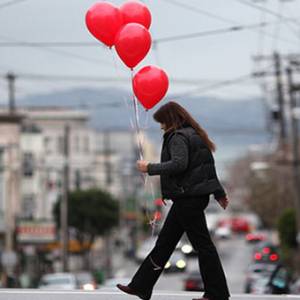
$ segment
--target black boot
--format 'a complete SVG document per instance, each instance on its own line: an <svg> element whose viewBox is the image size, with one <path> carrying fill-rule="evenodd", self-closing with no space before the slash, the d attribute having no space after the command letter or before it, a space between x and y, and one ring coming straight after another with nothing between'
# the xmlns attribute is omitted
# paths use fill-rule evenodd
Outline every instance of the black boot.
<svg viewBox="0 0 300 300"><path fill-rule="evenodd" d="M148 300L152 297L151 296L142 294L135 291L131 288L128 286L120 284L116 284L117 288L118 288L125 293L132 295L134 295L144 300Z"/></svg>

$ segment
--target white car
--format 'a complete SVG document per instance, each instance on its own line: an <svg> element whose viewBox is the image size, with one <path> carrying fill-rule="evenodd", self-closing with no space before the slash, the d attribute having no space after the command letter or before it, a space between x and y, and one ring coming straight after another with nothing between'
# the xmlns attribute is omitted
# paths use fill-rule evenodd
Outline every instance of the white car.
<svg viewBox="0 0 300 300"><path fill-rule="evenodd" d="M232 231L230 227L228 226L222 226L218 227L215 231L215 235L217 238L221 238L226 239L231 237L232 233Z"/></svg>
<svg viewBox="0 0 300 300"><path fill-rule="evenodd" d="M53 274L49 274L43 275L38 286L39 289L56 290L72 290L77 289L77 283L76 278L73 274L69 273L51 273Z"/></svg>

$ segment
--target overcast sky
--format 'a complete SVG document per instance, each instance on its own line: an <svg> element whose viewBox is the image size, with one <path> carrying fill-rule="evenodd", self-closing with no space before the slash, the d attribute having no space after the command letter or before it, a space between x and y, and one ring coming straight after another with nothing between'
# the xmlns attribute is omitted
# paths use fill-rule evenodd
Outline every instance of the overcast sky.
<svg viewBox="0 0 300 300"><path fill-rule="evenodd" d="M287 22L284 18L299 19L300 9L300 0L282 2L275 0L262 1L238 0L147 0L143 1L152 12L152 25L150 29L153 39L226 28L236 25L256 24L262 21L273 23L261 29L252 29L158 44L157 48L151 50L147 57L136 69L148 64L155 64L165 69L170 77L180 79L199 79L199 86L208 86L207 80L229 80L251 73L255 67L251 56L258 53L271 54L275 49L282 53L299 52L300 46L300 22ZM91 42L95 41L86 28L84 20L87 9L97 1L90 0L24 0L9 6L2 5L13 0L0 0L0 44L7 41L40 42ZM2 75L9 71L19 74L32 74L113 77L129 77L129 70L121 64L114 51L110 51L99 43L99 47L61 48L0 47L0 74ZM17 81L17 97L38 93L46 93L71 87L101 87L108 83L94 82L75 82L24 80L21 76ZM225 88L205 90L205 94L214 94L228 98L243 98L260 95L260 89L255 82L249 81ZM196 86L181 85L171 82L169 93L193 90ZM263 5L277 14L283 14L282 18L255 9L246 5L245 2ZM0 102L7 102L6 80L0 78ZM114 83L113 86L130 87L129 83ZM111 0L113 4L120 5L125 1ZM179 6L181 2L185 7Z"/></svg>

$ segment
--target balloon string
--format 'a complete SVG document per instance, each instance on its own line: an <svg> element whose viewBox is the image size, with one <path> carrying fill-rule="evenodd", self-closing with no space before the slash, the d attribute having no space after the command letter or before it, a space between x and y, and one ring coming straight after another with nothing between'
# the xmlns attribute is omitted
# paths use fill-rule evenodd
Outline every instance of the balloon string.
<svg viewBox="0 0 300 300"><path fill-rule="evenodd" d="M143 142L141 140L142 137L140 129L140 121L137 101L135 97L134 92L132 92L132 95L134 111L135 123L133 120L130 108L130 103L128 98L124 96L123 99L126 108L128 112L129 118L130 123L132 130L136 132L138 144L139 154L140 159L143 159L144 155L142 146ZM146 218L151 228L151 236L153 237L155 233L155 229L159 224L157 217L157 212L155 212L153 216L150 214L150 210L147 199L145 197L145 202ZM144 173L142 173L142 178L144 185L145 189L148 181L150 185L151 198L155 200L154 188L153 190L153 185L149 177ZM120 77L120 75L115 56L114 55L114 51L110 50L112 57L115 70L118 77ZM149 125L149 113L147 109L146 112L145 122L144 126L146 130ZM131 80L133 84L133 70L131 70Z"/></svg>
<svg viewBox="0 0 300 300"><path fill-rule="evenodd" d="M144 156L142 144L142 137L140 133L140 123L138 107L137 100L133 92L132 94L133 98L134 109L135 117L135 122L137 134L138 144L140 156L142 160ZM151 234L152 238L154 236L156 227L160 224L156 221L158 221L158 217L157 210L152 218L149 214L150 209L149 211L147 200L145 198L145 202L146 218L148 219L148 223L151 227ZM149 179L150 183L150 188L152 199L154 199L155 198L153 186L152 182ZM142 173L143 175L142 180L143 178L144 187L146 188L148 176L144 173ZM148 110L146 110L145 127L148 126L149 118L149 114ZM131 75L132 85L133 83L133 70L131 70Z"/></svg>
<svg viewBox="0 0 300 300"><path fill-rule="evenodd" d="M132 131L136 134L138 140L139 154L139 159L143 159L142 145L139 139L140 135L139 119L137 102L135 98L133 92L133 102L135 117L135 125L131 114L129 99L128 98L124 96L123 99L126 108L129 116L129 120L131 127ZM147 200L145 197L145 208L146 214L147 224L149 224L151 228L151 235L153 238L155 231L155 227L157 226L156 221L156 215L155 213L154 218L152 218L149 212L150 210L148 206ZM120 74L118 69L116 60L114 54L114 52L110 50L112 57L115 69L115 71L118 77L120 77ZM144 188L146 188L147 175L141 174L141 177L144 184ZM131 82L133 82L133 70L131 70ZM152 185L151 185L152 193L152 199L154 199L154 194Z"/></svg>
<svg viewBox="0 0 300 300"><path fill-rule="evenodd" d="M149 220L148 224L151 226L152 232L151 236L153 237L154 236L156 227L158 227L160 222L159 223L158 215L158 211L155 211L153 216L152 217L149 213L150 210L147 205L148 204L146 200L146 215L148 220ZM148 175L146 178L145 187L147 184L147 180L149 183L150 189L151 199L155 200L155 195L154 191L153 182L152 182L150 177ZM150 114L148 110L145 110L145 116L143 116L144 121L145 120L143 128L145 130L150 127L149 126Z"/></svg>
<svg viewBox="0 0 300 300"><path fill-rule="evenodd" d="M143 160L144 155L143 150L141 139L141 135L140 126L139 117L138 106L136 98L133 91L132 90L132 95L134 110L135 122L137 135L137 139L139 152L140 159ZM131 80L133 84L133 70L131 70Z"/></svg>

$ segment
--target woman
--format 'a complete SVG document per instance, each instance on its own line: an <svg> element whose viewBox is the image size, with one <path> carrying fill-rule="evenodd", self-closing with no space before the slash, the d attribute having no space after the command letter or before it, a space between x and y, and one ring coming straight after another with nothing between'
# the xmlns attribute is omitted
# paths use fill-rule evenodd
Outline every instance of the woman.
<svg viewBox="0 0 300 300"><path fill-rule="evenodd" d="M214 164L214 159L212 153L216 149L215 145L209 138L207 134L185 109L175 102L168 102L157 110L154 115L154 119L161 124L161 128L165 131L163 138L163 143L161 155L161 163L152 163L142 160L137 162L138 171L152 175L160 175L162 198L172 200L172 205L153 249L143 262L127 287L118 283L117 287L125 293L138 296L142 299L146 300L151 298L153 288L164 268L164 267L185 231L198 256L200 271L203 279L205 292L202 298L193 300L226 300L230 297L222 266L216 249L210 237L205 218L204 211L208 204L211 193L221 206L226 209L228 202L225 192L218 179Z"/></svg>

